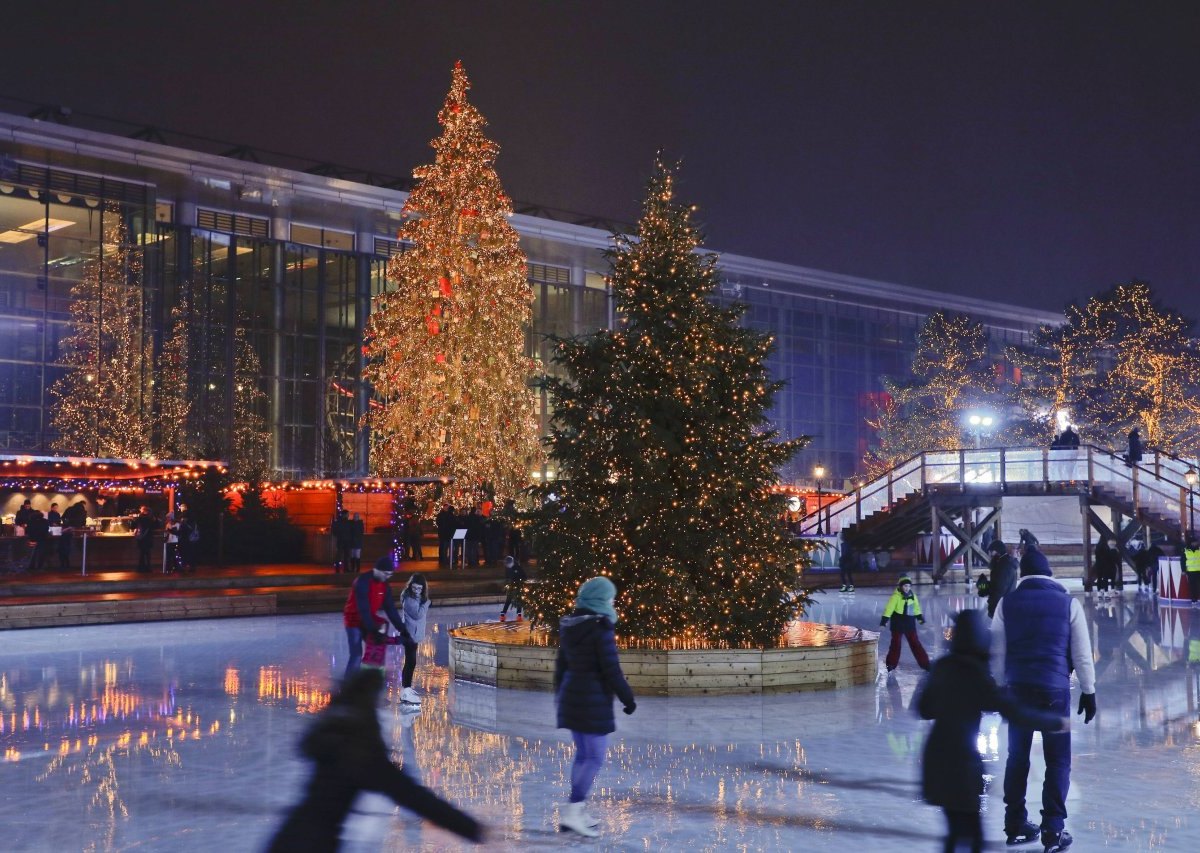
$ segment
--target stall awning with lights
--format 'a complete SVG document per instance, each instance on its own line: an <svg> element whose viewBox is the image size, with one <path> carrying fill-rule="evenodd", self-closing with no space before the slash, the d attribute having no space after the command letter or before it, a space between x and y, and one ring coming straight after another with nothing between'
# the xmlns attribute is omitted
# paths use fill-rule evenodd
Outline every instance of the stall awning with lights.
<svg viewBox="0 0 1200 853"><path fill-rule="evenodd" d="M28 489L67 491L100 490L137 491L166 488L200 478L207 470L226 471L226 465L223 461L191 460L128 459L0 454L0 488L17 490Z"/></svg>

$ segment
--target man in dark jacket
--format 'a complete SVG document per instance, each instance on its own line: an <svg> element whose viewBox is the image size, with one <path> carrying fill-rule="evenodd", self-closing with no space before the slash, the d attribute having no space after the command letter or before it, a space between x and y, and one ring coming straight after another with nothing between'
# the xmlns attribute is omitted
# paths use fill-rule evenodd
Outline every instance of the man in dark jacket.
<svg viewBox="0 0 1200 853"><path fill-rule="evenodd" d="M1162 548L1155 542L1151 542L1149 546L1139 549L1134 557L1135 569L1138 575L1139 591L1144 590L1152 594L1157 588L1157 574L1160 560L1164 555Z"/></svg>
<svg viewBox="0 0 1200 853"><path fill-rule="evenodd" d="M435 517L435 524L438 536L438 555L439 565L450 566L450 546L456 526L456 515L453 507L447 502Z"/></svg>
<svg viewBox="0 0 1200 853"><path fill-rule="evenodd" d="M1007 545L1002 541L997 539L990 544L989 551L992 555L989 567L988 616L993 618L997 606L1001 599L1014 588L1017 582L1019 570L1019 564L1015 557L1010 553Z"/></svg>
<svg viewBox="0 0 1200 853"><path fill-rule="evenodd" d="M44 566L46 554L49 548L50 535L49 530L50 525L39 509L31 509L27 515L26 532L26 539L33 547L28 566L28 570L32 572L41 570Z"/></svg>
<svg viewBox="0 0 1200 853"><path fill-rule="evenodd" d="M353 534L349 517L349 513L345 510L337 510L330 526L330 533L332 537L335 549L335 558L334 569L335 573L349 573L353 571L350 553L352 546Z"/></svg>
<svg viewBox="0 0 1200 853"><path fill-rule="evenodd" d="M140 509L139 514L133 519L132 526L138 553L137 572L142 573L151 573L151 551L153 543L153 534L158 524L149 507L144 505Z"/></svg>
<svg viewBox="0 0 1200 853"><path fill-rule="evenodd" d="M1095 675L1090 638L1082 607L1053 576L1045 556L1035 547L1028 547L1021 563L1021 577L1014 589L998 604L993 621L993 660L999 679L1009 687L1017 701L1041 711L1061 716L1069 715L1071 670L1077 673L1082 691L1077 710L1088 724L1096 714ZM1042 741L1046 770L1043 785L1040 827L1027 820L1026 793L1033 729L1014 722L1009 725L1008 752L1004 779L1005 829L1009 845L1031 842L1039 836L1047 853L1068 849L1073 839L1065 829L1066 801L1070 781L1071 745L1070 732L1043 733Z"/></svg>
<svg viewBox="0 0 1200 853"><path fill-rule="evenodd" d="M302 799L292 808L268 847L269 853L323 853L340 849L340 834L359 791L375 791L390 797L395 803L470 841L480 842L484 833L480 823L435 795L393 764L378 721L377 707L384 680L382 670L366 668L351 676L304 735L299 748L315 764Z"/></svg>

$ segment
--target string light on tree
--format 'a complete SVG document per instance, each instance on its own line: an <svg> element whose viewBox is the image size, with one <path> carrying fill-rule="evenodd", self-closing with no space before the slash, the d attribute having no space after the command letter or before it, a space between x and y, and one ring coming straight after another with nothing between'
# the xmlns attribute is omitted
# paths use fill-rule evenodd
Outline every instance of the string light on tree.
<svg viewBox="0 0 1200 853"><path fill-rule="evenodd" d="M618 632L630 642L739 647L774 645L807 596L795 590L804 550L780 526L787 496L777 491L778 471L808 440L777 441L764 416L780 384L770 380L764 364L773 344L769 337L738 325L745 306L722 309L710 300L718 281L715 255L697 253L701 240L692 218L694 209L675 200L674 173L660 159L650 183L636 240L618 238L610 255L612 288L622 325L577 339L555 339L554 362L565 376L544 378L554 413L548 442L558 479L532 488L542 503L530 521L541 563L540 582L529 593L535 619L552 625L568 611L580 581L597 574L611 575L620 591Z"/></svg>
<svg viewBox="0 0 1200 853"><path fill-rule="evenodd" d="M527 482L530 470L539 464L538 432L529 380L535 365L525 354L525 335L531 319L532 291L526 279L526 261L508 219L513 209L493 167L499 147L484 135L485 119L467 100L469 81L460 62L454 68L451 88L438 118L443 134L433 142L435 163L413 170L417 182L404 207L405 222L398 237L411 246L388 265L389 289L375 300L364 343L365 375L380 403L365 418L373 433L372 471L383 476L450 476L461 487L493 490L500 495L512 495Z"/></svg>

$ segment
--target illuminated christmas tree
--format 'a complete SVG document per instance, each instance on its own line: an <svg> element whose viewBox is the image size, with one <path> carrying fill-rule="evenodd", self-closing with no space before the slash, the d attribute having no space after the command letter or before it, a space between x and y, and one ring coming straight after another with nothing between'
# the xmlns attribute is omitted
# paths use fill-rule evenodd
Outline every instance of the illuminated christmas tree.
<svg viewBox="0 0 1200 853"><path fill-rule="evenodd" d="M543 379L554 407L549 449L561 478L533 489L543 507L534 513L533 532L541 563L540 581L529 593L535 619L552 625L568 611L580 582L599 573L611 576L619 589L620 635L640 641L766 646L776 643L786 622L807 602L807 595L795 592L804 550L779 526L785 499L772 493L780 469L808 440L778 441L765 416L780 383L770 381L765 366L772 339L738 325L745 306L721 309L710 300L718 280L715 256L696 253L701 238L691 219L693 209L676 202L673 171L658 162L635 240L618 238L610 255L612 288L622 322L618 328L556 343L554 361L566 375Z"/></svg>
<svg viewBox="0 0 1200 853"><path fill-rule="evenodd" d="M73 286L69 308L71 332L64 340L63 362L70 368L51 388L52 404L51 425L58 434L53 446L60 451L104 457L141 458L152 455L153 411L152 341L145 319L141 249L130 242L130 235L118 205L106 205L101 214L101 238L96 256L85 261L81 279Z"/></svg>
<svg viewBox="0 0 1200 853"><path fill-rule="evenodd" d="M192 409L189 385L189 370L191 363L191 344L187 320L183 306L177 306L171 311L170 330L160 357L157 386L159 411L158 416L159 431L158 448L160 458L181 459L199 458L199 437L189 429Z"/></svg>
<svg viewBox="0 0 1200 853"><path fill-rule="evenodd" d="M398 236L411 247L390 262L387 278L392 288L377 297L366 329L364 374L381 404L367 415L366 423L373 431L372 470L384 476L451 476L460 488L493 490L500 495L511 495L524 486L539 456L538 432L529 380L535 365L525 354L525 332L531 321L532 291L526 280L526 261L508 219L513 210L493 167L499 147L484 135L485 119L466 99L469 82L460 62L454 68L452 86L438 117L444 131L433 143L435 163L413 170L418 182L403 208L407 219Z"/></svg>

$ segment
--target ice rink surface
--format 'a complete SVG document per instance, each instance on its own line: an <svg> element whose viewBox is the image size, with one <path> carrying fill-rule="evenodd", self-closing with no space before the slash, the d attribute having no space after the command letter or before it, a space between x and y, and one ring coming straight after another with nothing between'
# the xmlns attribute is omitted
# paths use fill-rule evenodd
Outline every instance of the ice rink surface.
<svg viewBox="0 0 1200 853"><path fill-rule="evenodd" d="M426 699L419 712L403 711L394 686L381 713L395 755L428 785L487 824L492 849L589 848L628 851L939 850L942 815L921 802L916 782L926 726L908 709L921 674L906 648L896 677L848 690L767 696L641 699L634 717L621 715L591 801L604 834L592 842L555 832L571 756L567 733L555 729L552 696L449 681L447 628L495 618L497 608L433 609L415 683ZM10 631L0 636L0 824L6 851L260 851L300 789L307 771L294 746L313 713L323 706L347 656L340 614ZM1087 727L1076 717L1068 825L1079 849L1200 851L1200 663L1188 663L1189 639L1200 649L1200 611L1163 607L1130 591L1110 607L1085 599L1097 665L1099 717ZM347 851L462 850L456 838L367 798L348 827ZM1006 726L995 715L986 717L979 745L993 779L984 819L990 849L1003 849L1001 789ZM928 619L920 634L932 656L943 654L952 613L980 602L957 586L917 587ZM852 595L821 594L808 618L876 629L887 590L865 590ZM1036 741L1028 801L1036 822L1042 767ZM399 648L389 666L389 685L399 683Z"/></svg>

